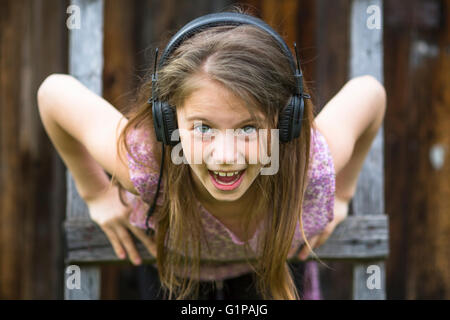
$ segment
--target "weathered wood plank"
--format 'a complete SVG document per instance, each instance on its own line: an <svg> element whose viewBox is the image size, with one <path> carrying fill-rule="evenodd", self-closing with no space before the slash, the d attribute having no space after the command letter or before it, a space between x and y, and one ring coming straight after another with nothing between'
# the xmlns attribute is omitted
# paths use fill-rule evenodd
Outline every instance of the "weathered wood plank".
<svg viewBox="0 0 450 320"><path fill-rule="evenodd" d="M139 18L142 13L137 9L138 1L109 0L105 1L104 14L104 52L103 75L103 98L113 105L120 112L124 114L134 104L130 103L135 97L134 93L137 67L136 61L137 45L137 31L142 28L135 28L139 23ZM137 291L132 287L135 282L122 280L124 272L135 275L136 271L135 265L123 266L104 264L100 266L102 278L101 291L101 300L111 300L123 298L129 298L123 294L129 291ZM152 65L148 62L147 66Z"/></svg>
<svg viewBox="0 0 450 320"><path fill-rule="evenodd" d="M72 0L71 4L78 7L81 20L81 24L79 29L71 29L69 35L69 72L96 94L102 95L103 49L103 0ZM100 266L81 266L82 284L82 290L69 290L65 285L65 299L100 299ZM72 174L67 170L67 221L73 219L88 218L88 211L84 202L80 197L76 189ZM71 231L66 230L66 236ZM69 239L66 243L70 243Z"/></svg>
<svg viewBox="0 0 450 320"><path fill-rule="evenodd" d="M71 4L80 7L80 12L81 24L79 29L74 28L70 30L69 39L69 72L79 80L91 90L100 95L102 94L103 51L103 0L72 0Z"/></svg>
<svg viewBox="0 0 450 320"><path fill-rule="evenodd" d="M319 0L315 1L303 0L300 7L301 17L298 22L299 28L304 37L308 33L315 37L315 41L303 46L305 54L302 61L304 77L311 85L311 91L317 114L321 111L324 106L342 87L348 80L349 48L349 25L350 3L346 0ZM322 294L322 298L326 300L346 299L350 297L352 282L352 264L338 261L326 261L329 268L319 265ZM314 25L305 31L305 26L309 25L314 20ZM309 74L308 70L315 70ZM310 7L315 6L315 11Z"/></svg>
<svg viewBox="0 0 450 320"><path fill-rule="evenodd" d="M0 298L5 299L61 299L63 295L61 274L63 269L62 234L61 226L65 204L65 180L63 164L49 140L42 125L37 106L36 92L45 77L54 72L67 73L67 29L63 28L66 8L64 1L55 0L18 1L5 0L0 2L0 208Z"/></svg>
<svg viewBox="0 0 450 320"><path fill-rule="evenodd" d="M369 215L367 216L350 216L340 224L339 224L330 237L322 246L315 250L320 259L337 260L352 259L350 260L382 258L386 257L388 252L388 222L385 215ZM121 262L116 256L108 239L104 233L96 224L89 220L73 220L65 222L65 229L67 233L67 238L68 254L66 263L90 263L95 262L102 263L106 262L110 263ZM142 258L145 263L153 263L155 260L148 252L139 240L133 237L136 245Z"/></svg>
<svg viewBox="0 0 450 320"><path fill-rule="evenodd" d="M27 168L23 162L25 157L30 158L32 150L26 144L35 145L37 141L30 140L31 135L27 137L30 131L30 127L21 127L21 122L30 125L31 123L26 119L21 119L21 115L30 115L32 106L23 98L21 88L29 85L30 72L19 72L26 68L31 69L31 64L16 58L26 54L27 50L24 45L29 43L26 30L27 26L26 16L29 11L27 4L23 2L3 1L0 5L0 133L0 263L0 298L5 299L20 299L23 290L27 291L27 283L22 282L21 276L28 280L30 270L23 270L22 266L26 265L28 261L32 261L29 249L30 242L34 235L23 231L32 229L33 221L33 213L27 208L25 199L32 195L31 184L23 169ZM17 230L21 230L22 237L17 237ZM27 42L17 41L17 36Z"/></svg>
<svg viewBox="0 0 450 320"><path fill-rule="evenodd" d="M367 24L369 23L369 14L365 11L370 7L379 8L380 18L382 18L382 1L362 0L354 0L352 5L351 20L351 38L349 78L357 77L361 75L370 74L383 83L383 72L382 29L370 29ZM373 143L362 169L358 182L357 190L353 199L353 209L355 215L372 213L376 213L380 214L384 212L384 181L383 152L383 128L381 127Z"/></svg>
<svg viewBox="0 0 450 320"><path fill-rule="evenodd" d="M99 95L102 94L103 51L103 0L72 0L71 4L80 8L80 12L81 24L79 29L71 29L69 35L69 72L92 91ZM88 212L85 208L85 205L78 193L71 173L68 170L68 184L67 219L73 219L80 216L88 218Z"/></svg>
<svg viewBox="0 0 450 320"><path fill-rule="evenodd" d="M450 299L450 248L450 221L449 217L450 199L450 163L448 155L450 148L450 60L450 1L418 0L411 1L399 11L401 4L394 0L384 0L386 11L385 42L386 65L385 84L389 95L385 130L388 134L385 146L386 158L386 210L390 213L391 237L391 251L387 276L389 289L388 299L426 300L431 299Z"/></svg>
<svg viewBox="0 0 450 320"><path fill-rule="evenodd" d="M350 63L349 78L369 74L373 76L383 83L383 60L382 23L383 4L382 0L353 0L351 4L350 25ZM380 214L384 212L384 171L383 162L384 158L383 147L383 127L381 127L373 143L364 163L360 174L356 193L352 201L353 213L359 215ZM385 299L385 270L383 260L373 262L379 266L382 277L381 289L373 290L366 284L367 276L365 272L366 264L355 264L353 280L353 299Z"/></svg>
<svg viewBox="0 0 450 320"><path fill-rule="evenodd" d="M345 0L330 1L324 0L319 0L315 2L317 7L316 40L317 49L315 53L317 57L311 57L311 61L305 62L306 66L310 64L315 64L316 72L314 77L306 80L313 80L318 83L314 85L317 109L318 114L324 106L345 84L348 78L349 66L348 55L349 57L349 27L348 23L350 11L349 6L349 2ZM306 11L305 16L310 14Z"/></svg>

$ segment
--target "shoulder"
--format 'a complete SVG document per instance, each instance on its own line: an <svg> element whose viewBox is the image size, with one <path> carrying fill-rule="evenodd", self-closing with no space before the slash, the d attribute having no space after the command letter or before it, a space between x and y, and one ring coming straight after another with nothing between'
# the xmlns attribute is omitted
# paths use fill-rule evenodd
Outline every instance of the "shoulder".
<svg viewBox="0 0 450 320"><path fill-rule="evenodd" d="M333 154L332 153L328 142L324 134L317 128L311 127L311 134L309 166L308 175L309 178L316 178L326 176L335 176L336 173Z"/></svg>
<svg viewBox="0 0 450 320"><path fill-rule="evenodd" d="M150 129L144 126L139 126L141 127L133 128L126 134L126 139L129 150L127 153L128 166L130 179L136 190L144 201L148 203L153 200L153 197L156 192L160 169L157 157L161 153L154 149L158 147L158 146L152 136ZM156 203L161 204L161 196ZM161 189L163 185L163 182L161 182Z"/></svg>
<svg viewBox="0 0 450 320"><path fill-rule="evenodd" d="M312 128L311 134L310 160L308 172L308 183L305 191L303 203L303 211L302 215L303 219L305 232L309 237L319 232L333 219L334 215L333 210L334 206L335 188L335 171L332 156L326 140L319 130Z"/></svg>
<svg viewBox="0 0 450 320"><path fill-rule="evenodd" d="M334 137L333 136L333 129L328 127L324 125L324 122L316 122L316 129L314 129L315 134L315 138L317 139L318 148L320 148L322 153L328 153L332 162L334 172L335 176L341 169L345 164L347 157L344 153L345 152L340 144L343 142L340 140L339 135ZM313 141L310 142L313 143Z"/></svg>

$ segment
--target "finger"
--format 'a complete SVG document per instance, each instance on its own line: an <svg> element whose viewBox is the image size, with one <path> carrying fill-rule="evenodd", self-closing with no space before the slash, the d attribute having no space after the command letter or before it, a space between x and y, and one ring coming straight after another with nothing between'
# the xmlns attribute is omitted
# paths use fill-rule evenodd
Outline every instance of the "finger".
<svg viewBox="0 0 450 320"><path fill-rule="evenodd" d="M122 225L116 225L115 230L126 250L130 259L133 264L138 265L142 262L135 245L129 233L126 228Z"/></svg>
<svg viewBox="0 0 450 320"><path fill-rule="evenodd" d="M143 229L134 226L130 224L128 227L136 236L146 247L150 254L154 257L156 257L156 244L154 240L149 236L147 236L147 235Z"/></svg>
<svg viewBox="0 0 450 320"><path fill-rule="evenodd" d="M125 252L122 246L118 237L113 230L107 227L104 227L103 230L107 236L115 252L119 259L124 259L126 256Z"/></svg>

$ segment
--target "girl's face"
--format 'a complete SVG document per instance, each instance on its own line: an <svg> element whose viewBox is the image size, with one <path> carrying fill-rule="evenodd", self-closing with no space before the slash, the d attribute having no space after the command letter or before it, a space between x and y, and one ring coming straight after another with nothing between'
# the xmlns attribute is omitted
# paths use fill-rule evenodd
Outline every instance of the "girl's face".
<svg viewBox="0 0 450 320"><path fill-rule="evenodd" d="M193 178L205 188L214 199L221 201L234 201L238 199L246 192L258 175L262 167L259 160L260 147L265 149L266 143L259 145L259 135L257 123L251 120L250 113L242 101L219 83L202 78L201 85L184 102L182 106L177 108L177 119L182 149L185 157L194 173ZM255 114L259 119L264 120L262 114Z"/></svg>

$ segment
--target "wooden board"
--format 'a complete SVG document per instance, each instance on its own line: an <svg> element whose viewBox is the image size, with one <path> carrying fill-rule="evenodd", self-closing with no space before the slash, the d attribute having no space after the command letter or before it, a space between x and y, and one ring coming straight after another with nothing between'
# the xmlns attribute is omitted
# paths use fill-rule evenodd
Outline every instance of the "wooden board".
<svg viewBox="0 0 450 320"><path fill-rule="evenodd" d="M69 72L92 91L99 95L103 94L102 93L103 51L103 9L104 5L103 0L72 0L71 4L80 7L81 21L82 24L79 29L71 29L69 36ZM91 266L93 267L80 266L82 279L80 289L70 289L65 285L65 299L100 299L100 266ZM66 221L73 221L79 219L89 219L89 217L86 205L77 192L71 172L67 171L67 182L68 186L67 201L67 214ZM83 279L87 279L86 283Z"/></svg>
<svg viewBox="0 0 450 320"><path fill-rule="evenodd" d="M385 215L365 215L363 216L350 216L338 226L324 245L315 250L315 251L321 259L334 260L343 260L350 259L354 261L380 258L381 259L386 257L388 253L388 223ZM68 254L66 263L109 263L122 262L116 256L108 239L102 230L94 223L88 220L72 220L65 223L65 229L67 234L68 246ZM148 252L142 244L133 236L140 254L143 259L144 263L152 263L156 261Z"/></svg>

